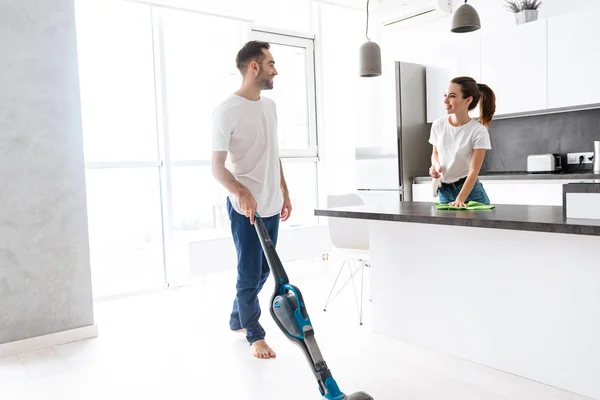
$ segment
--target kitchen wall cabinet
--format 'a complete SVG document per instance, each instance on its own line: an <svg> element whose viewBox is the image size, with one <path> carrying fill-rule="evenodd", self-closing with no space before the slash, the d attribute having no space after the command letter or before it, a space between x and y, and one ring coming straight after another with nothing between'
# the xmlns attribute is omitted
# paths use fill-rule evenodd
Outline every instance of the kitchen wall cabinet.
<svg viewBox="0 0 600 400"><path fill-rule="evenodd" d="M497 115L528 112L547 109L547 37L546 32L547 20L545 19L516 26L501 32L495 31L481 36L481 82L490 86L496 95Z"/></svg>
<svg viewBox="0 0 600 400"><path fill-rule="evenodd" d="M442 37L440 43L430 46L430 57L427 64L427 121L432 122L436 119L444 116L443 94L451 78L458 76L471 76L477 81L488 85L495 91L497 104L496 115L530 112L546 109L548 105L547 92L547 49L546 20L541 20L502 31L493 31L484 35L468 34L464 36L453 34ZM479 117L479 106L470 112L471 117Z"/></svg>
<svg viewBox="0 0 600 400"><path fill-rule="evenodd" d="M600 42L598 38L600 34L600 25L598 21L600 7L596 7L558 16L548 19L548 108L571 107L600 103Z"/></svg>
<svg viewBox="0 0 600 400"><path fill-rule="evenodd" d="M386 45L395 60L414 62L427 65L427 123L446 115L443 103L443 95L449 80L457 75L468 75L483 83L487 84L495 91L497 98L496 118L509 117L567 108L573 109L600 105L600 43L597 39L600 34L600 24L596 21L600 11L600 4L520 25L507 26L500 29L488 29L460 35L449 32L447 19L417 27L388 36ZM478 117L479 109L470 112L472 117Z"/></svg>

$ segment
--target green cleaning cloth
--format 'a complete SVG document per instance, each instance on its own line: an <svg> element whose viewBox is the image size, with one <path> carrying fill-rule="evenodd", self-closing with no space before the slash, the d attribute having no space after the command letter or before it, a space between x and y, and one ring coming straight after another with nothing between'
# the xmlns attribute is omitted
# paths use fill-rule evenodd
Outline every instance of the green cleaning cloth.
<svg viewBox="0 0 600 400"><path fill-rule="evenodd" d="M452 206L448 204L442 204L438 202L434 202L437 207L437 210L488 210L496 208L494 205L485 205L485 204L473 201L471 201L466 204L466 207L462 207Z"/></svg>

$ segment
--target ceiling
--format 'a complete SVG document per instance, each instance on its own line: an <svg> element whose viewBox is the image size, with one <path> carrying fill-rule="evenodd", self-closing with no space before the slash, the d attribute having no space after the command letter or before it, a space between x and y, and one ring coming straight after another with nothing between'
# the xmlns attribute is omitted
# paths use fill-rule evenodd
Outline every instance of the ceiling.
<svg viewBox="0 0 600 400"><path fill-rule="evenodd" d="M407 10L407 14L415 10L426 8L435 7L436 0L370 0L369 7L369 11L376 13L382 10L392 10L396 11L403 10L401 11ZM359 9L364 9L366 12L367 0L322 0L323 2L341 5Z"/></svg>
<svg viewBox="0 0 600 400"><path fill-rule="evenodd" d="M394 14L394 16L401 17L436 8L437 0L373 0L378 3L377 7L374 11L378 14Z"/></svg>
<svg viewBox="0 0 600 400"><path fill-rule="evenodd" d="M372 22L380 24L384 24L390 21L396 21L417 15L423 12L430 11L436 9L439 0L369 0L369 9ZM367 0L312 0L317 2L321 1L325 3L349 7L356 10L366 12ZM408 22L405 26L408 26Z"/></svg>

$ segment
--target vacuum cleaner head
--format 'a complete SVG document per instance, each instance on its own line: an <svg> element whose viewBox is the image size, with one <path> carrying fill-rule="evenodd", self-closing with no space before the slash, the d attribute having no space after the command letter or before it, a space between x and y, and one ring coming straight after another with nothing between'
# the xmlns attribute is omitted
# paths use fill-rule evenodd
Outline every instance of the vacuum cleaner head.
<svg viewBox="0 0 600 400"><path fill-rule="evenodd" d="M350 395L348 395L343 399L346 400L374 400L373 397L372 397L366 393L361 391L362 392L357 392Z"/></svg>

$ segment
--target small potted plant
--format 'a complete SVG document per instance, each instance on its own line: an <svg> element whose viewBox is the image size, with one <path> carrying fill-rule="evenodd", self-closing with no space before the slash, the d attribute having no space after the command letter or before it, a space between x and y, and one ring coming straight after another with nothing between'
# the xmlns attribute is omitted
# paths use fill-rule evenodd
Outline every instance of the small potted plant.
<svg viewBox="0 0 600 400"><path fill-rule="evenodd" d="M540 0L505 0L506 4L505 7L511 12L515 14L515 18L518 25L529 22L536 21L538 18L538 10L543 1Z"/></svg>

